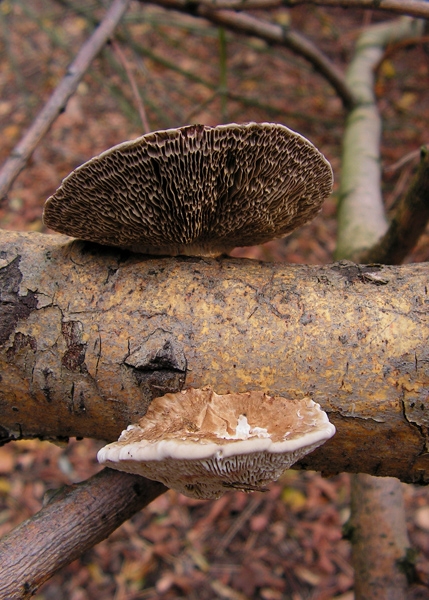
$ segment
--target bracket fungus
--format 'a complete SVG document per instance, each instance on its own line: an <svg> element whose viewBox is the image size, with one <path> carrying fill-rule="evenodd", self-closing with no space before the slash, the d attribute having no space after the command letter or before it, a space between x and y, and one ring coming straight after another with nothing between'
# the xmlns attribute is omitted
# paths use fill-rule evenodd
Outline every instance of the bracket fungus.
<svg viewBox="0 0 429 600"><path fill-rule="evenodd" d="M232 489L251 491L263 490L267 484L278 479L285 470L333 436L335 428L318 404L308 398L290 400L277 396L269 396L261 392L253 392L218 395L208 387L167 394L152 401L145 416L122 432L119 440L104 447L98 452L98 460L106 466L159 481L189 497L200 498L217 498Z"/></svg>
<svg viewBox="0 0 429 600"><path fill-rule="evenodd" d="M311 220L319 211L324 200L332 191L333 175L329 162L306 138L282 125L267 123L224 124L216 127L195 125L155 132L113 147L74 170L45 204L44 223L51 229L81 239L149 254L168 255L215 255L231 251L234 247L259 244L284 236Z"/></svg>

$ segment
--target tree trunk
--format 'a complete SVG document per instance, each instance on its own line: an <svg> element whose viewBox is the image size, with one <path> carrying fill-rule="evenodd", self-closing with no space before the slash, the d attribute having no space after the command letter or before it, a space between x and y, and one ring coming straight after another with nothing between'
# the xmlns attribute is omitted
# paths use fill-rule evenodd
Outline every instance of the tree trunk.
<svg viewBox="0 0 429 600"><path fill-rule="evenodd" d="M309 395L325 409L338 430L333 439L300 463L301 467L320 470L327 474L344 471L396 476L406 482L429 482L428 434L429 356L427 341L429 336L427 264L397 267L359 266L347 262L321 267L270 264L241 259L171 258L149 258L56 236L0 232L0 440L24 437L58 438L76 436L114 440L125 427L143 415L152 398L185 387L212 386L216 392L259 390L292 398Z"/></svg>
<svg viewBox="0 0 429 600"><path fill-rule="evenodd" d="M353 564L355 571L355 598L365 600L404 600L408 584L404 563L409 543L404 515L404 506L402 490L396 478L375 478L362 473L352 478L352 517L350 521L350 535L353 546Z"/></svg>

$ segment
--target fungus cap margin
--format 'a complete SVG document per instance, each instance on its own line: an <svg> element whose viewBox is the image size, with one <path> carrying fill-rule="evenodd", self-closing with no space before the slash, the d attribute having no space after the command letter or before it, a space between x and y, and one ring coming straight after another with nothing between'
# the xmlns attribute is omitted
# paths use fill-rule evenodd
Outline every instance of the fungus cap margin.
<svg viewBox="0 0 429 600"><path fill-rule="evenodd" d="M136 425L131 425L121 435L118 441L105 446L98 452L98 461L109 467L145 476L158 481L188 496L200 498L218 498L229 489L257 490L264 489L269 482L277 480L280 475L295 462L322 444L335 433L335 428L319 405L310 399L290 400L277 396L269 396L261 392L250 392L239 394L216 395L209 387L168 394L152 402L145 417Z"/></svg>

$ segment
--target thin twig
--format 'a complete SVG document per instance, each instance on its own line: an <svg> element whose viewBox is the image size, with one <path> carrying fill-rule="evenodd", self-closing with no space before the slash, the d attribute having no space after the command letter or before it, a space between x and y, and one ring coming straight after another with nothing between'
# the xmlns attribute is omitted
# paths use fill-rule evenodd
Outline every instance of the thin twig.
<svg viewBox="0 0 429 600"><path fill-rule="evenodd" d="M234 522L228 530L220 542L215 552L215 556L219 556L223 554L223 552L254 512L262 501L264 497L260 494L253 497L250 501L247 506L240 515Z"/></svg>
<svg viewBox="0 0 429 600"><path fill-rule="evenodd" d="M354 98L340 70L311 42L301 35L287 28L265 21L243 12L236 12L228 10L213 10L203 3L190 7L188 0L152 0L152 3L203 17L216 24L237 32L261 38L272 44L280 45L288 48L304 58L330 83L343 102L344 106L350 109L354 104Z"/></svg>
<svg viewBox="0 0 429 600"><path fill-rule="evenodd" d="M80 81L94 59L111 36L128 7L130 0L114 0L99 26L81 48L76 57L69 67L64 77L51 96L33 123L31 127L13 150L0 171L0 199L5 197L14 181L25 166L37 145L48 131L55 120L64 110L68 100L74 93Z"/></svg>
<svg viewBox="0 0 429 600"><path fill-rule="evenodd" d="M107 537L120 525L167 490L161 483L150 481L140 476L104 469L100 473L77 485L68 486L55 494L47 504L35 515L21 524L0 540L0 598L10 600L30 598L43 583L62 567L68 564L94 545Z"/></svg>
<svg viewBox="0 0 429 600"><path fill-rule="evenodd" d="M347 8L368 9L388 11L400 15L406 15L419 18L429 18L429 4L424 0L335 0L282 0L281 5L293 7L302 4L312 4L324 6L330 6Z"/></svg>
<svg viewBox="0 0 429 600"><path fill-rule="evenodd" d="M219 69L220 73L219 84L219 90L221 102L221 115L223 123L228 121L227 112L228 84L227 81L227 45L225 31L224 27L218 27L219 53Z"/></svg>
<svg viewBox="0 0 429 600"><path fill-rule="evenodd" d="M417 160L421 154L421 149L417 149L410 152L405 155L400 159L391 165L385 167L384 170L385 173L392 173L400 169L404 166L410 162Z"/></svg>
<svg viewBox="0 0 429 600"><path fill-rule="evenodd" d="M380 10L386 11L400 15L407 15L419 18L429 18L429 7L428 3L422 0L319 0L200 0L192 4L195 6L206 6L213 10L224 9L242 10L267 9L285 6L292 7L304 4L312 4L322 6L329 6L347 8Z"/></svg>
<svg viewBox="0 0 429 600"><path fill-rule="evenodd" d="M117 40L112 39L111 43L112 47L123 67L129 80L130 84L137 107L142 124L144 134L149 133L151 130L148 120L147 115L144 104L141 97L134 75L130 66L120 46L116 41Z"/></svg>

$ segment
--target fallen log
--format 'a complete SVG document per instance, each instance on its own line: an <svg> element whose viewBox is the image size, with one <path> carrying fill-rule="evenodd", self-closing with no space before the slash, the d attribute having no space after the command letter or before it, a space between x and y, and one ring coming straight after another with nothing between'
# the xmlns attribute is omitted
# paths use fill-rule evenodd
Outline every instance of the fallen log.
<svg viewBox="0 0 429 600"><path fill-rule="evenodd" d="M152 258L59 236L1 231L0 238L0 441L27 437L58 439L72 436L114 440L127 425L138 420L154 397L187 387L211 386L218 393L260 390L292 398L310 396L326 410L338 430L334 438L299 463L302 468L315 469L328 474L345 471L395 476L406 482L429 482L428 434L429 374L428 264L395 267L342 262L327 266L286 265L227 258Z"/></svg>

